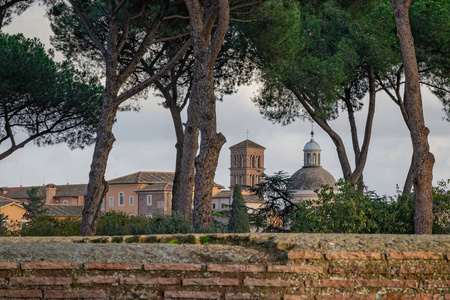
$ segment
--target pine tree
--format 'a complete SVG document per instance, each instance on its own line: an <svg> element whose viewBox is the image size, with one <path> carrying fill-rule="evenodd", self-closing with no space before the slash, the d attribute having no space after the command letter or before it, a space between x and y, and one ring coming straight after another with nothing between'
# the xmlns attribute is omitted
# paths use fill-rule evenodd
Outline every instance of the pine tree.
<svg viewBox="0 0 450 300"><path fill-rule="evenodd" d="M28 203L23 203L23 207L26 209L26 213L24 214L24 218L29 220L32 222L39 216L43 215L48 211L45 207L45 202L44 198L38 195L38 193L39 189L37 187L33 187L29 190L27 190L28 199Z"/></svg>
<svg viewBox="0 0 450 300"><path fill-rule="evenodd" d="M244 203L244 199L241 192L241 185L235 185L234 189L232 205L231 206L231 216L229 220L228 227L229 232L238 233L246 233L250 232L249 216L248 215L247 209Z"/></svg>

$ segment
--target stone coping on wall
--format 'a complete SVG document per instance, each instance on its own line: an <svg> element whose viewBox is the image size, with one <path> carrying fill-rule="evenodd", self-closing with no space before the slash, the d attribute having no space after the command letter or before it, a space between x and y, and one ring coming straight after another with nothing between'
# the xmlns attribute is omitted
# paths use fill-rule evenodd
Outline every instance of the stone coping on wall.
<svg viewBox="0 0 450 300"><path fill-rule="evenodd" d="M196 262L204 260L217 260L223 262L269 260L282 260L295 253L314 253L320 256L335 253L376 253L382 258L387 258L388 253L407 252L414 252L441 253L443 259L450 253L450 235L394 235L334 234L185 234L180 235L146 235L124 236L64 237L0 237L0 261L52 260L57 261L83 261L97 259L108 261L126 261L130 260L153 261L167 261Z"/></svg>

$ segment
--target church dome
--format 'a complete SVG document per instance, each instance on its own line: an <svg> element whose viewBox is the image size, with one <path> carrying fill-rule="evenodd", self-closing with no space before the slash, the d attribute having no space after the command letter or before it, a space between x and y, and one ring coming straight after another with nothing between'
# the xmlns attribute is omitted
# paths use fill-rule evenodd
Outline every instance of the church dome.
<svg viewBox="0 0 450 300"><path fill-rule="evenodd" d="M320 145L317 142L316 143L312 137L311 140L307 143L305 145L303 149L303 151L320 150L321 150L321 149Z"/></svg>
<svg viewBox="0 0 450 300"><path fill-rule="evenodd" d="M336 181L332 175L327 171L321 167L304 167L295 172L291 177L290 190L313 190L321 188L322 185L328 185L331 187L335 188Z"/></svg>

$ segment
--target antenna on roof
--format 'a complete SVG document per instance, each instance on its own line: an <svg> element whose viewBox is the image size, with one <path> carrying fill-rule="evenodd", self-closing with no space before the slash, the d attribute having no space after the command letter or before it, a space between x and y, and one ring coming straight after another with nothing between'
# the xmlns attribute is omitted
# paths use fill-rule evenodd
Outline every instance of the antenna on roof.
<svg viewBox="0 0 450 300"><path fill-rule="evenodd" d="M247 139L248 141L248 137L250 132L249 133L248 128L246 132L247 136Z"/></svg>

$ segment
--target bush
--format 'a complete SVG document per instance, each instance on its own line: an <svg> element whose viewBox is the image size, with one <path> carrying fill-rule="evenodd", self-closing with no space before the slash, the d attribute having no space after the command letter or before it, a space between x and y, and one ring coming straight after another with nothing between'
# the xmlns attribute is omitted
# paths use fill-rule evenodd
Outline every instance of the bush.
<svg viewBox="0 0 450 300"><path fill-rule="evenodd" d="M182 234L193 233L195 232L192 224L188 219L181 217L170 215L163 215L152 218L148 218L139 216L128 216L123 212L110 211L100 218L97 230L96 235L130 235L153 234ZM225 232L224 226L214 222L210 228L202 229L200 233L218 233Z"/></svg>
<svg viewBox="0 0 450 300"><path fill-rule="evenodd" d="M80 230L81 226L81 219L72 218L56 219L58 218L42 215L39 216L36 216L33 222L29 222L23 225L21 232L21 236L75 236L79 235Z"/></svg>
<svg viewBox="0 0 450 300"><path fill-rule="evenodd" d="M375 193L366 190L361 196L355 188L341 180L337 183L339 192L334 195L332 187L324 187L317 192L319 200L308 200L298 203L298 210L291 217L291 232L345 233L386 233L407 234L414 233L413 219L414 211L414 200L400 197L396 200L387 196L380 197Z"/></svg>

